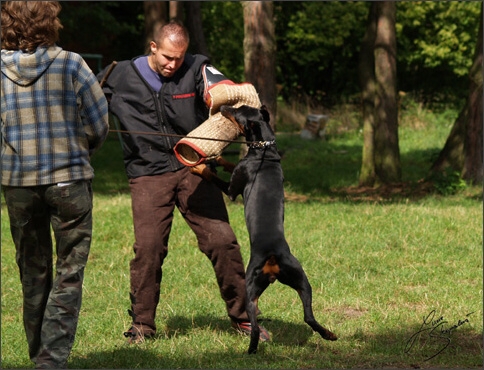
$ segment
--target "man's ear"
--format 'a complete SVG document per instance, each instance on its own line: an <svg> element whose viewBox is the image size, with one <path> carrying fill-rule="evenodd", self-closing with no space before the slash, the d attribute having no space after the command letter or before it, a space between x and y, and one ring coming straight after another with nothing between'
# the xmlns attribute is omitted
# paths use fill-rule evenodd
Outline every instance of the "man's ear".
<svg viewBox="0 0 484 370"><path fill-rule="evenodd" d="M153 54L156 53L157 47L157 43L156 45L155 41L150 41L150 45L149 43L151 53Z"/></svg>

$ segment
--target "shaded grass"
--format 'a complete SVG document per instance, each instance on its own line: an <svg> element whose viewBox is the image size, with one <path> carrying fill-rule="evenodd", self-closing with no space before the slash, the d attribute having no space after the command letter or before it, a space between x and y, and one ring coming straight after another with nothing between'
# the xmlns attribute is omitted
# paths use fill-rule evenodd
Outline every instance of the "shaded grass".
<svg viewBox="0 0 484 370"><path fill-rule="evenodd" d="M324 140L304 140L296 133L278 133L277 138L278 148L282 154L282 164L284 172L286 190L313 197L324 197L334 195L334 189L356 185L358 181L361 163L363 137L360 131L352 131L347 133L330 135ZM402 182L415 182L426 177L431 166L443 146L451 128L451 124L436 123L416 128L399 128L402 175ZM128 191L128 187L122 159L122 152L117 135L112 133L101 151L95 155L93 164L96 170L97 179L94 183L96 193L107 194L114 194ZM238 159L239 144L231 144L226 149L225 157L235 163ZM227 178L227 174L220 172L221 176Z"/></svg>
<svg viewBox="0 0 484 370"><path fill-rule="evenodd" d="M335 188L356 185L361 148L357 135L312 142L303 141L294 135L279 135L278 142L282 151L287 193L301 196L295 201L287 200L285 218L286 237L294 254L303 265L313 288L313 305L316 318L340 336L337 342L325 342L303 322L301 304L295 291L279 283L270 286L260 299L262 324L272 333L272 342L261 344L257 356L247 356L248 338L239 335L231 329L210 263L197 249L195 237L177 212L170 241L170 253L164 265L162 297L157 313L158 334L155 339L137 346L127 346L121 333L129 327L129 262L132 257L133 238L130 203L119 144L113 136L95 157L96 178L95 182L94 238L84 284L84 297L78 332L70 361L70 368L335 368L482 367L482 190L474 187L447 198L432 193L418 199L401 197L384 201L354 201L334 192ZM20 287L5 209L2 204L2 368L30 368L22 325ZM415 180L424 177L431 154L442 144L434 133L427 147L410 133L403 135L402 152L405 173L410 162L416 166L410 172ZM449 334L449 346L428 362L424 360L441 349L444 339L422 335L408 354L404 350L410 338L421 328L423 321L433 310L445 320L447 329L468 317L467 321ZM245 261L249 259L248 240L240 198L228 204L229 215Z"/></svg>

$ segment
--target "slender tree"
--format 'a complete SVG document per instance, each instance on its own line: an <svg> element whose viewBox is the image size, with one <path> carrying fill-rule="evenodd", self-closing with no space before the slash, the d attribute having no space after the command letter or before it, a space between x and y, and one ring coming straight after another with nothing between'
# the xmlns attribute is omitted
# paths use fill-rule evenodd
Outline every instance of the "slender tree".
<svg viewBox="0 0 484 370"><path fill-rule="evenodd" d="M373 186L375 181L374 142L375 116L376 82L374 65L375 61L374 54L374 44L376 36L376 6L371 5L368 15L367 28L361 45L358 68L359 79L362 95L363 142L362 163L359 181L359 186Z"/></svg>
<svg viewBox="0 0 484 370"><path fill-rule="evenodd" d="M246 81L252 83L258 92L262 103L267 106L271 117L271 124L275 128L277 108L276 103L277 95L275 61L276 45L273 12L273 1L243 1L244 27L244 68Z"/></svg>
<svg viewBox="0 0 484 370"><path fill-rule="evenodd" d="M393 1L375 2L371 3L367 29L363 39L359 64L360 84L362 88L364 138L363 159L360 177L359 181L361 185L371 186L401 181L401 168L398 137L398 119L396 77L396 37L395 26L396 6Z"/></svg>
<svg viewBox="0 0 484 370"><path fill-rule="evenodd" d="M145 51L149 53L149 44L153 39L153 35L155 30L165 24L168 18L168 2L164 1L143 1L144 8L145 24Z"/></svg>
<svg viewBox="0 0 484 370"><path fill-rule="evenodd" d="M201 6L200 1L187 1L182 3L184 3L185 19L185 23L190 34L190 52L202 54L211 57L209 52L204 34L202 25L202 21Z"/></svg>
<svg viewBox="0 0 484 370"><path fill-rule="evenodd" d="M375 162L375 170L377 177L377 182L388 183L397 182L401 180L401 169L398 136L398 123L397 90L396 85L397 81L396 64L396 32L395 28L396 14L396 3L393 1L376 2L377 14L377 28L375 43L375 74L377 85L377 89L375 105L376 111L376 125L374 133L375 143L375 150L374 154Z"/></svg>
<svg viewBox="0 0 484 370"><path fill-rule="evenodd" d="M183 2L177 1L169 1L169 19L178 19L183 20Z"/></svg>

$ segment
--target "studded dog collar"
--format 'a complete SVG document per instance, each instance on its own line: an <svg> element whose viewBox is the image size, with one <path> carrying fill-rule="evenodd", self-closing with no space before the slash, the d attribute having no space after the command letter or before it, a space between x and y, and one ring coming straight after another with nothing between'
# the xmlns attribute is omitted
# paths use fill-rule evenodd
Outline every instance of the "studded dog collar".
<svg viewBox="0 0 484 370"><path fill-rule="evenodd" d="M249 148L256 149L263 149L272 146L276 144L276 141L274 140L270 140L272 141L263 141L251 142L249 146Z"/></svg>

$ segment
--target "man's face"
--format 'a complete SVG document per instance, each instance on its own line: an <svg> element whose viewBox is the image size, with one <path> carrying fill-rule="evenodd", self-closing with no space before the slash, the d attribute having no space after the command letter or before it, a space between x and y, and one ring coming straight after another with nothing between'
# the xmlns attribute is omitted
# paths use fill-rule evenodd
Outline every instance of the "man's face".
<svg viewBox="0 0 484 370"><path fill-rule="evenodd" d="M150 46L152 54L150 56L149 61L150 67L160 74L165 77L172 77L175 72L179 69L183 62L187 47L172 43L169 39L165 38L160 44L158 44L151 40Z"/></svg>

